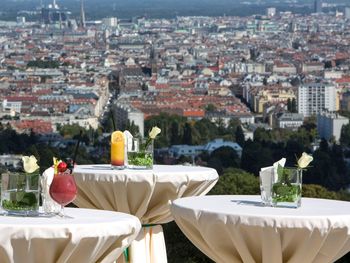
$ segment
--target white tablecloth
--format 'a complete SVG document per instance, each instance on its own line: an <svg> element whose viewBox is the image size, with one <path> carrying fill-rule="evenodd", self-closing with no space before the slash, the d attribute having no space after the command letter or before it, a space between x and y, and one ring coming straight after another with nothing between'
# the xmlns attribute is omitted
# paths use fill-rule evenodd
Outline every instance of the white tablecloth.
<svg viewBox="0 0 350 263"><path fill-rule="evenodd" d="M173 202L172 213L176 222L185 234L199 249L216 262L238 262L251 263L255 262L274 263L305 263L312 262L316 263L333 262L350 251L350 202L319 199L303 198L301 207L297 209L289 208L277 208L261 206L260 196L204 196L179 199Z"/></svg>
<svg viewBox="0 0 350 263"><path fill-rule="evenodd" d="M78 207L95 208L129 213L138 217L143 224L161 224L169 222L173 220L170 211L171 202L176 199L187 196L204 195L214 186L218 179L218 175L215 169L193 166L167 165L154 165L153 170L112 170L109 165L79 165L74 168L74 175L78 189L78 195L74 202ZM167 262L164 238L161 226L145 228L132 244L130 250L131 256L131 262L153 262Z"/></svg>
<svg viewBox="0 0 350 263"><path fill-rule="evenodd" d="M24 217L0 216L0 262L5 263L9 262L18 263L93 263L98 262L109 263L115 261L129 244L135 239L141 227L140 221L136 217L122 213L87 209L65 208L66 214L73 218L47 217L42 216L36 217Z"/></svg>

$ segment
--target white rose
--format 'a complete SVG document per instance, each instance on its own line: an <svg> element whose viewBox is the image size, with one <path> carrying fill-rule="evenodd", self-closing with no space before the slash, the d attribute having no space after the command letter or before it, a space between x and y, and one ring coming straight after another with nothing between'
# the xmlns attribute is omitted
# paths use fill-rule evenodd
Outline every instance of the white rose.
<svg viewBox="0 0 350 263"><path fill-rule="evenodd" d="M299 168L306 168L313 159L313 157L312 156L307 154L308 153L303 152L301 157L299 159L297 163Z"/></svg>
<svg viewBox="0 0 350 263"><path fill-rule="evenodd" d="M37 159L33 155L31 156L23 156L22 158L24 171L27 173L32 173L36 171L40 167L37 164Z"/></svg>
<svg viewBox="0 0 350 263"><path fill-rule="evenodd" d="M161 129L156 126L155 127L154 126L150 132L149 131L149 136L151 139L155 139L155 138L161 131Z"/></svg>

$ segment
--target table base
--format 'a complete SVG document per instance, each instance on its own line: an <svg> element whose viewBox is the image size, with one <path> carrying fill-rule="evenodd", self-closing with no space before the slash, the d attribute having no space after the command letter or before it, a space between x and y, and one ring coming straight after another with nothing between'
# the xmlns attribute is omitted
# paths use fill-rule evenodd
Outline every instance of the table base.
<svg viewBox="0 0 350 263"><path fill-rule="evenodd" d="M164 238L163 229L161 225L155 225L153 226L147 226L143 227L136 238L131 244L128 249L128 262L126 258L124 253L118 258L117 263L167 263L167 258L165 242Z"/></svg>

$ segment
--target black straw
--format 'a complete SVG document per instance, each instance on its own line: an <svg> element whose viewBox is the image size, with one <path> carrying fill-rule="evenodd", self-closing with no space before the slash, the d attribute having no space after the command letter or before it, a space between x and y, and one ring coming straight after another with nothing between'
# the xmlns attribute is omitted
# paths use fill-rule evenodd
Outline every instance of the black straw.
<svg viewBox="0 0 350 263"><path fill-rule="evenodd" d="M77 143L76 144L76 145L73 157L73 167L74 165L75 164L78 151L79 146L82 138L82 132L84 131L80 130L80 132Z"/></svg>
<svg viewBox="0 0 350 263"><path fill-rule="evenodd" d="M113 126L113 127L114 130L112 131L116 131L116 124L115 123L113 110L111 108L111 115Z"/></svg>

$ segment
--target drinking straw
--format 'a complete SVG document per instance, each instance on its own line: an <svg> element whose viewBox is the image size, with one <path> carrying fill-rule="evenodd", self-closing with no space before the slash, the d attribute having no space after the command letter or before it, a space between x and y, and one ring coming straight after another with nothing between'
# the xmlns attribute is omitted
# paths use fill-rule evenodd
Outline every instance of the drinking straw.
<svg viewBox="0 0 350 263"><path fill-rule="evenodd" d="M80 131L77 143L76 144L76 145L73 157L73 166L74 166L76 159L78 151L79 146L82 138L82 132L83 132L81 129Z"/></svg>
<svg viewBox="0 0 350 263"><path fill-rule="evenodd" d="M116 131L116 124L115 123L113 110L111 108L111 115L113 126L113 127L114 130L112 131Z"/></svg>

